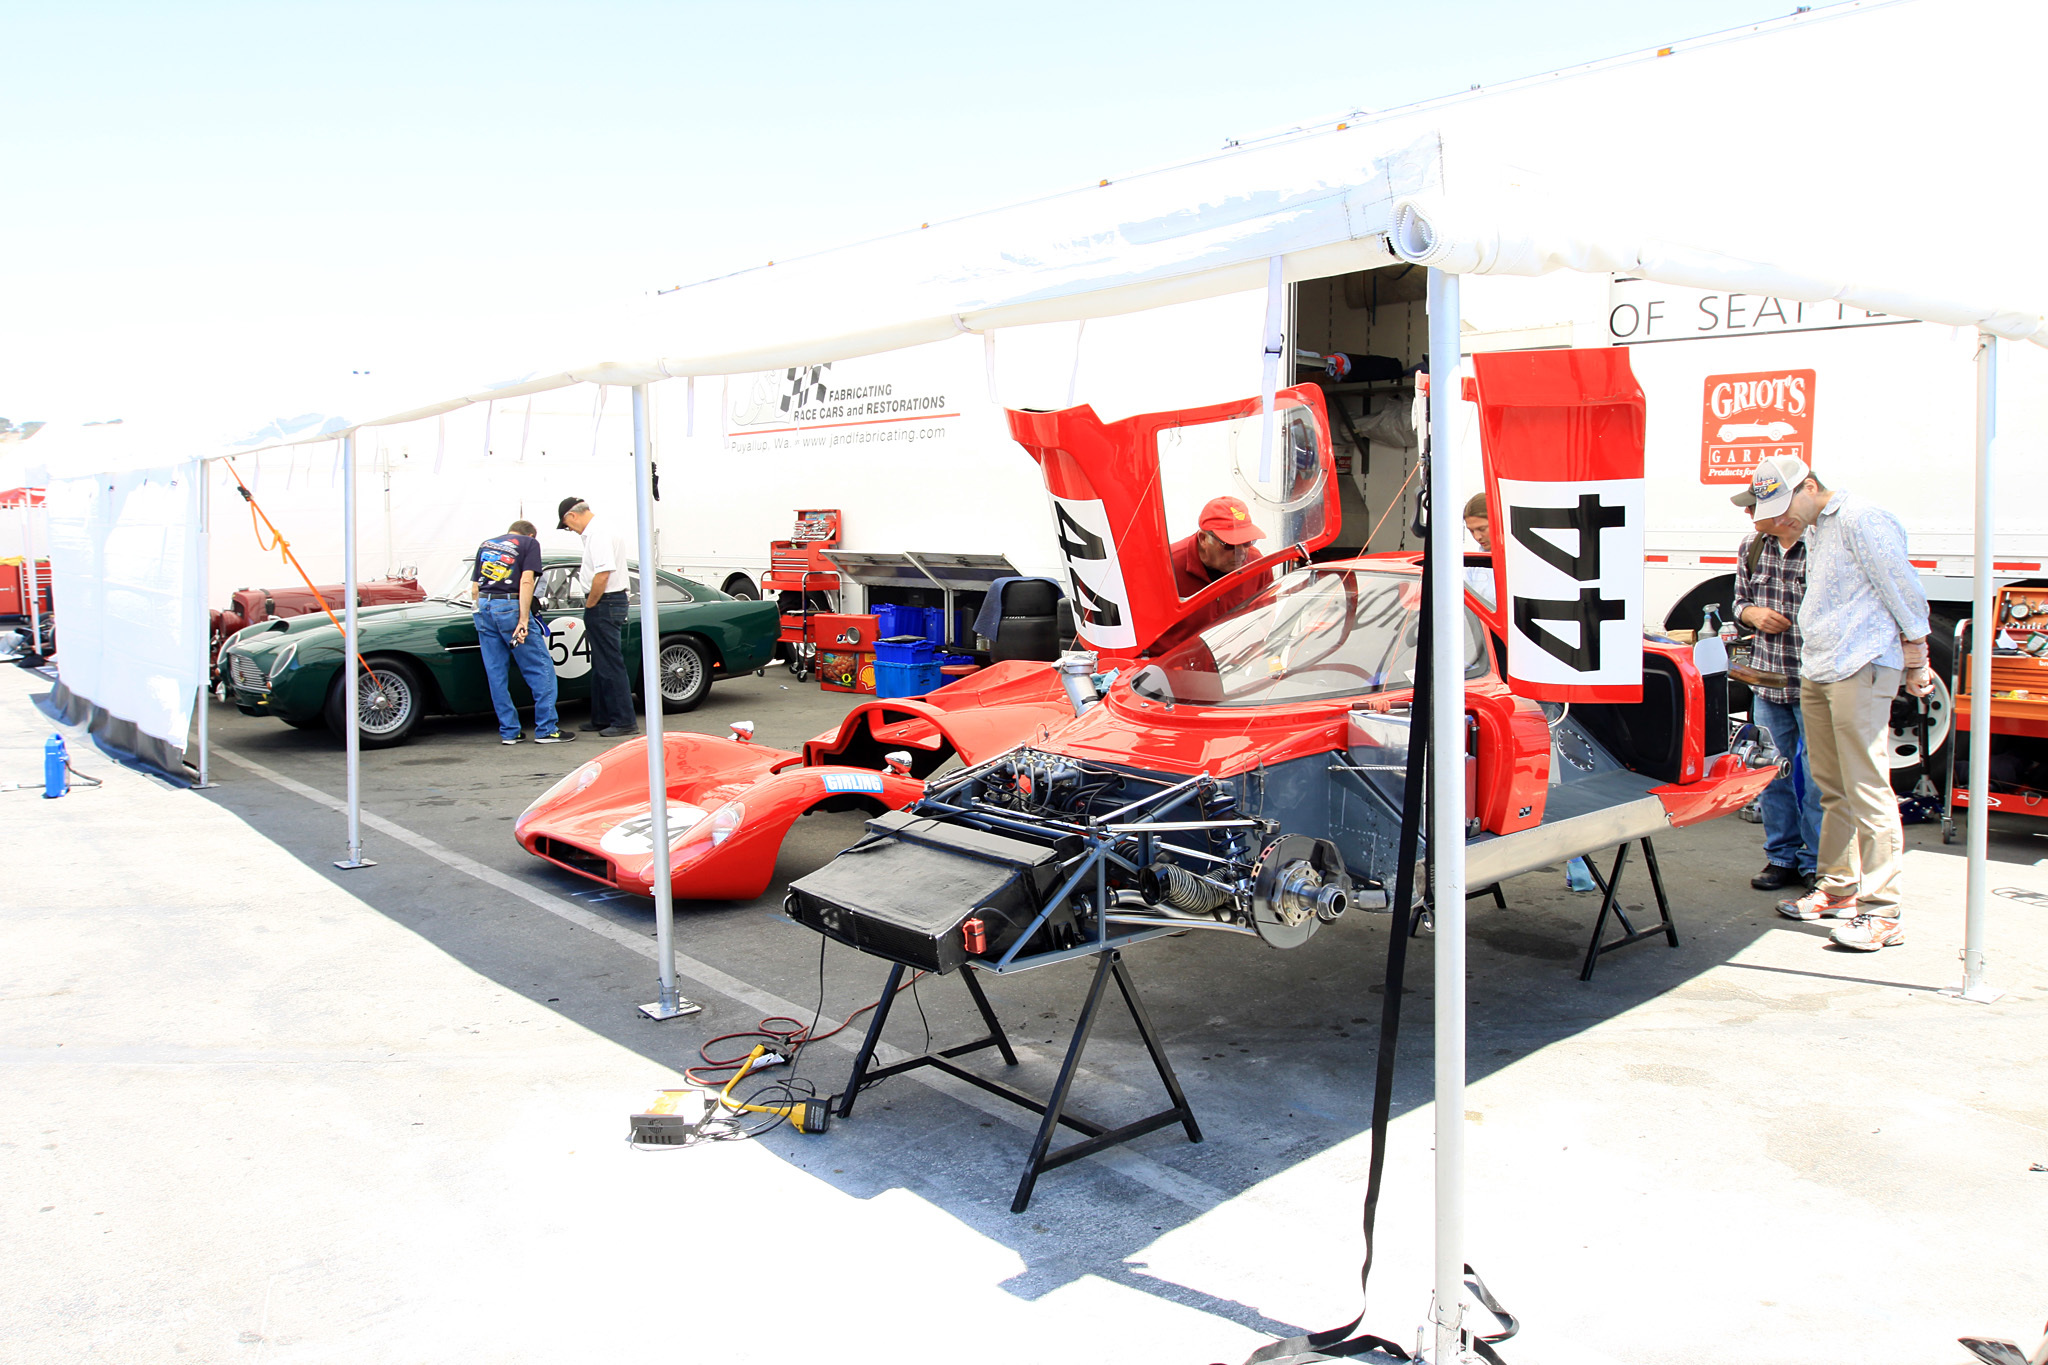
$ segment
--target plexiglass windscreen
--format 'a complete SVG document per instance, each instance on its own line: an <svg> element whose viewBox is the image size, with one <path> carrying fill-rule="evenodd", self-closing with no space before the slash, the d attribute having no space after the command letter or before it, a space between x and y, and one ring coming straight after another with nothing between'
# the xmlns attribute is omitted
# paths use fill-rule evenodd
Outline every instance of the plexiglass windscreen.
<svg viewBox="0 0 2048 1365"><path fill-rule="evenodd" d="M1311 539L1323 530L1325 506L1324 479L1318 455L1319 435L1315 415L1305 405L1284 406L1275 413L1273 447L1264 478L1260 475L1263 416L1257 415L1198 425L1163 428L1157 435L1162 502L1169 541L1175 544L1196 534L1202 507L1221 495L1243 499L1256 525L1267 534L1249 545L1248 560Z"/></svg>

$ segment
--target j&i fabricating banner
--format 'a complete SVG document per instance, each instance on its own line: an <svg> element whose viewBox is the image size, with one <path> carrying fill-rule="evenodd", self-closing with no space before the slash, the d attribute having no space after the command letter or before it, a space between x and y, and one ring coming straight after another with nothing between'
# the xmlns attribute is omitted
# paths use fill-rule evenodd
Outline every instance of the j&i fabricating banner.
<svg viewBox="0 0 2048 1365"><path fill-rule="evenodd" d="M1514 691L1538 700L1635 702L1641 697L1644 578L1644 400L1622 348L1477 354L1470 394L1479 405L1481 440L1509 682Z"/></svg>

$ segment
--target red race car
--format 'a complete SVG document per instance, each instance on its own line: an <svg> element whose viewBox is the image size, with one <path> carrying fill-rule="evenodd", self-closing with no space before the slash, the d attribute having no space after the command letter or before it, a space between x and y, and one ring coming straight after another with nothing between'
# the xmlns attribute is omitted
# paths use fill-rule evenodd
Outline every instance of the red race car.
<svg viewBox="0 0 2048 1365"><path fill-rule="evenodd" d="M735 739L687 733L665 734L671 885L675 898L752 899L768 888L782 841L797 817L815 811L865 810L877 814L907 806L923 794L924 778L956 755L969 764L984 761L1074 719L1073 709L1050 665L1013 661L995 664L921 699L870 700L852 709L838 726L792 752L750 742L750 726L735 725ZM646 736L626 741L581 766L536 800L515 822L515 837L527 851L575 872L634 893L651 896L655 872L648 805Z"/></svg>
<svg viewBox="0 0 2048 1365"><path fill-rule="evenodd" d="M872 840L911 850L894 873L887 857L847 854L795 884L789 909L806 924L884 955L946 970L967 956L1004 957L1098 941L1108 919L1182 917L1292 947L1392 869L1420 593L1420 572L1409 559L1373 558L1287 569L1337 534L1337 495L1321 392L1309 386L1280 392L1269 445L1257 399L1103 424L1088 408L1012 415L1013 433L1044 469L1085 650L1055 664L1005 663L917 699L865 703L798 754L716 737L668 734L670 878L676 897L754 898L767 888L784 834L809 809L875 811ZM1644 641L1644 701L1556 708L1516 696L1499 677L1490 641L1502 624L1483 600L1468 594L1466 692L1471 885L1739 809L1776 775L1777 755L1760 736L1729 743L1723 675L1702 676L1687 645ZM588 877L648 895L658 862L648 836L644 740L632 740L574 771L519 816L514 834L529 851ZM1234 494L1263 535L1236 557L1212 555L1195 530L1218 488ZM996 896L984 917L966 883L1009 883L1021 917L1001 925ZM921 937L903 924L928 919L945 931ZM966 767L924 782L956 754ZM979 934L954 932L972 910ZM933 886L933 906L909 906Z"/></svg>

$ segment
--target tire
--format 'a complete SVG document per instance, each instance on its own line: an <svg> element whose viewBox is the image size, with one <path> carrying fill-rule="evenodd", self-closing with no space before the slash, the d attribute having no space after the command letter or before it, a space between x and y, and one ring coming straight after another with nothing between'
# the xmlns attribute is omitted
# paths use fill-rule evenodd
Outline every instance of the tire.
<svg viewBox="0 0 2048 1365"><path fill-rule="evenodd" d="M375 685L367 674L360 679L357 726L360 746L365 749L378 749L398 746L408 742L425 705L425 693L415 669L400 660L378 660L370 665L376 675ZM325 709L327 727L339 738L346 739L344 690L345 676L338 675L330 687Z"/></svg>
<svg viewBox="0 0 2048 1365"><path fill-rule="evenodd" d="M1929 664L1937 685L1925 702L1928 708L1929 755L1920 754L1918 718L1920 703L1901 695L1892 705L1890 732L1888 738L1893 789L1900 795L1910 794L1923 774L1938 786L1946 771L1946 750L1953 737L1953 700L1948 686L1954 664L1954 629L1959 616L1935 612L1930 615Z"/></svg>
<svg viewBox="0 0 2048 1365"><path fill-rule="evenodd" d="M730 597L741 600L760 600L760 590L751 578L743 574L737 574L728 578L720 589Z"/></svg>
<svg viewBox="0 0 2048 1365"><path fill-rule="evenodd" d="M691 711L700 705L710 688L712 668L708 653L702 644L684 636L670 636L662 639L659 660L662 712L671 714Z"/></svg>
<svg viewBox="0 0 2048 1365"><path fill-rule="evenodd" d="M1695 630L1700 626L1704 607L1711 603L1719 605L1725 620L1731 606L1734 592L1734 579L1732 574L1715 577L1697 585L1683 596L1666 612L1663 628Z"/></svg>

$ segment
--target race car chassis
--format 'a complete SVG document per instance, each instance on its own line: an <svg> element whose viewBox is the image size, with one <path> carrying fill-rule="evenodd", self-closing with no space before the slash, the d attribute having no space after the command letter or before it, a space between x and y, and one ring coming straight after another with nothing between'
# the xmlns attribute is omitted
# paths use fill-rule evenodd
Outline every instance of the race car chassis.
<svg viewBox="0 0 2048 1365"><path fill-rule="evenodd" d="M982 1038L943 1049L929 1050L879 1068L873 1064L890 1011L908 966L893 962L882 995L857 1055L839 1109L839 1117L849 1116L861 1090L888 1077L929 1066L1042 1116L1009 1208L1015 1214L1027 1210L1040 1174L1178 1122L1192 1144L1203 1142L1202 1133L1125 961L1121 945L1173 931L1160 929L1120 938L1117 946L1047 954L1045 959L1026 959L1006 969L971 963L959 974L988 1031ZM1053 1088L1045 1099L957 1064L955 1059L994 1047L1009 1067L1019 1060L976 975L979 970L1022 971L1090 953L1097 959L1089 990L1071 1035ZM1112 1128L1067 1111L1071 1090L1092 1030L1113 979L1171 1103L1169 1108ZM1083 1134L1081 1139L1054 1150L1052 1143L1061 1125Z"/></svg>

